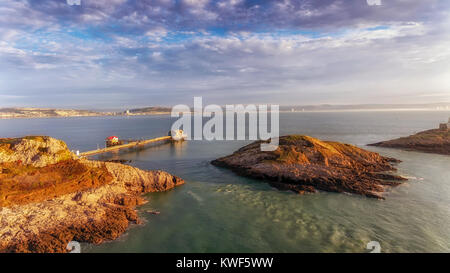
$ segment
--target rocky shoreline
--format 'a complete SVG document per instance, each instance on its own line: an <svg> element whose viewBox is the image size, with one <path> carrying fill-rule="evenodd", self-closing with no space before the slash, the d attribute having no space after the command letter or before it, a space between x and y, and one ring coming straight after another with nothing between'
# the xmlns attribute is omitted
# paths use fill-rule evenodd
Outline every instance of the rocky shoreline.
<svg viewBox="0 0 450 273"><path fill-rule="evenodd" d="M128 227L130 223L140 223L135 207L146 202L141 194L168 190L185 183L182 179L163 171L146 171L118 163L91 161L77 158L69 152L64 142L48 137L28 137L15 139L0 139L0 252L67 252L67 242L74 241L98 244L119 237Z"/></svg>
<svg viewBox="0 0 450 273"><path fill-rule="evenodd" d="M373 144L369 144L369 146L373 146L389 148L404 149L402 150L416 151L430 153L446 155L450 155L450 132L448 129L444 130L438 129L434 129L430 130L424 131L413 135L392 140L379 142Z"/></svg>
<svg viewBox="0 0 450 273"><path fill-rule="evenodd" d="M358 194L373 198L384 199L383 194L388 186L396 186L406 179L390 172L397 170L393 167L393 163L399 163L396 159L384 157L376 153L364 150L355 146L336 142L322 141L311 137L298 135L280 137L278 150L271 152L264 152L260 150L261 141L257 141L238 150L231 155L217 159L211 162L213 165L228 168L241 175L266 181L276 188L283 190L290 190L300 193L323 191Z"/></svg>

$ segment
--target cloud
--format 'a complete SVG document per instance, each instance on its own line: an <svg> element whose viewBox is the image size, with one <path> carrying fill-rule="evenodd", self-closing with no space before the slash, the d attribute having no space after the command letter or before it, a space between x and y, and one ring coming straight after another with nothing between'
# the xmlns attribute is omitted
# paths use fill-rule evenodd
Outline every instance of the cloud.
<svg viewBox="0 0 450 273"><path fill-rule="evenodd" d="M64 0L20 0L4 5L2 15L6 15L5 19L25 18L24 23L17 19L5 23L12 25L30 25L35 21L47 21L51 23L76 24L97 24L103 27L103 31L127 30L135 32L144 32L156 27L164 27L173 30L184 30L218 28L233 30L244 30L248 31L261 30L269 31L288 28L293 29L311 28L322 29L332 29L355 26L363 24L378 24L394 21L401 22L421 20L435 20L445 15L442 11L442 7L449 7L445 0L415 1L392 0L382 6L380 0L324 0L320 1L310 0L281 0L263 1L241 0L221 0L217 1L203 0L184 0L180 1L162 0L83 0L80 5L68 5Z"/></svg>
<svg viewBox="0 0 450 273"><path fill-rule="evenodd" d="M19 96L13 103L73 105L92 103L100 107L116 107L124 104L135 105L189 103L194 95L201 95L217 104L263 102L288 104L319 103L405 102L424 92L445 94L450 86L448 75L450 60L450 46L448 13L450 3L443 1L406 1L395 0L371 6L365 0L357 1L249 1L241 0L197 1L147 0L81 1L81 5L70 6L64 1L10 1L0 8L0 68L3 72L0 78L0 96ZM420 95L420 101L427 97Z"/></svg>

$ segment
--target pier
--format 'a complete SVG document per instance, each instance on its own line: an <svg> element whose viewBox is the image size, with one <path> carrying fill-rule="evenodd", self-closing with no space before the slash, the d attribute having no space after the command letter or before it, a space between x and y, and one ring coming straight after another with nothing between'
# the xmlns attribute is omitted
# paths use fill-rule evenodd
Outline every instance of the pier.
<svg viewBox="0 0 450 273"><path fill-rule="evenodd" d="M165 141L172 140L172 136L163 136L165 137L160 137L152 139L135 141L120 145L117 145L100 149L84 152L80 153L79 156L82 157L86 157L104 153L120 150L120 149L131 148L139 146L143 146L152 143L161 142Z"/></svg>

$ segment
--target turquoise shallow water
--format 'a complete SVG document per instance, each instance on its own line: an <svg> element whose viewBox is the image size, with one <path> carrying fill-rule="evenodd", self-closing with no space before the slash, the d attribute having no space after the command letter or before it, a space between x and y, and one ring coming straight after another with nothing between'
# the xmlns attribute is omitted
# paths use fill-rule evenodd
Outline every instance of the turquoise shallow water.
<svg viewBox="0 0 450 273"><path fill-rule="evenodd" d="M402 160L398 167L399 173L411 179L400 187L389 190L385 202L353 195L322 192L300 196L290 192L281 192L259 181L240 177L227 170L218 168L208 164L213 159L230 153L249 142L225 141L221 142L189 141L178 144L166 144L142 150L133 150L105 156L103 158L119 158L132 160L132 165L146 169L162 169L184 178L186 184L171 191L145 195L150 202L138 209L145 224L134 225L118 240L98 246L83 244L83 252L366 252L365 246L370 241L380 241L382 252L450 252L450 157L423 153L368 147L364 144L411 134L423 130L435 127L450 116L450 112L349 112L345 113L282 113L280 119L281 134L301 133L324 139L341 141L358 145ZM151 116L147 117L108 117L49 119L0 120L0 136L9 137L31 134L45 134L65 140L72 150L89 150L101 145L105 136L118 135L123 138L145 138L165 135L171 124L170 118L166 116ZM160 211L161 215L149 215L144 212L150 209Z"/></svg>

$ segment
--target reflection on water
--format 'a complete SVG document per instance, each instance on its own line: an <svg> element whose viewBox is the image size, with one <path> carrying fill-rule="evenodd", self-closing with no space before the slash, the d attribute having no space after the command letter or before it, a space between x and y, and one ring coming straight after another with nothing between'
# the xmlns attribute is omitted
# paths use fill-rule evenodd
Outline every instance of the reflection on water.
<svg viewBox="0 0 450 273"><path fill-rule="evenodd" d="M151 201L138 209L145 224L133 226L118 240L97 246L83 244L83 251L92 252L367 252L366 244L371 241L381 242L381 252L450 252L450 157L445 156L364 146L365 144L411 134L422 130L436 127L439 122L448 118L450 112L366 112L362 113L281 113L280 127L282 134L298 133L355 144L404 161L398 165L398 173L411 178L404 185L389 190L385 202L354 195L321 192L300 196L290 192L281 192L262 182L238 176L228 170L212 166L209 162L217 157L228 155L249 141L189 141L181 143L169 143L143 149L122 151L118 153L100 156L103 160L110 159L132 160L132 165L145 169L162 169L184 178L186 184L171 191L145 195ZM93 149L108 135L118 135L123 138L149 138L164 135L171 123L170 118L159 116L155 117L112 118L108 117L61 119L17 120L0 120L0 135L5 136L17 136L25 134L46 134L65 140L72 149L87 150ZM148 210L160 211L159 215L147 214Z"/></svg>

